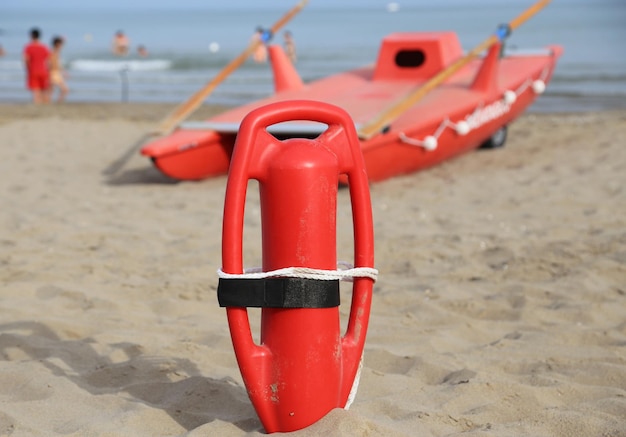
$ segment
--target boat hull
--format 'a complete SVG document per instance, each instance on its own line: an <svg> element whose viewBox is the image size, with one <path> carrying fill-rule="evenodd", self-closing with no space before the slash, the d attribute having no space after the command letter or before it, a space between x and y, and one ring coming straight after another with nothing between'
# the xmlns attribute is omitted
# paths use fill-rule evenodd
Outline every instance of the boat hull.
<svg viewBox="0 0 626 437"><path fill-rule="evenodd" d="M236 135L220 135L214 132L198 131L189 131L179 130L171 135L156 141L141 149L141 153L151 159L156 168L169 177L181 180L200 180L225 174L227 173Z"/></svg>
<svg viewBox="0 0 626 437"><path fill-rule="evenodd" d="M517 118L536 100L537 95L529 89L527 92L518 97L514 103L509 105L501 98L485 103L484 108L496 108L500 115L472 129L464 135L459 134L450 124L464 120L475 113L475 109L451 111L450 116L440 121L423 126L416 123L411 127L401 131L395 130L380 135L371 140L362 142L362 148L368 174L370 181L381 181L398 175L407 174L428 168L467 152L476 149L486 142L494 133ZM437 147L433 150L429 150L423 145L417 145L412 141L423 142L427 138L436 134L438 130L443 130L437 139ZM410 111L406 117L419 116L412 113L420 111Z"/></svg>

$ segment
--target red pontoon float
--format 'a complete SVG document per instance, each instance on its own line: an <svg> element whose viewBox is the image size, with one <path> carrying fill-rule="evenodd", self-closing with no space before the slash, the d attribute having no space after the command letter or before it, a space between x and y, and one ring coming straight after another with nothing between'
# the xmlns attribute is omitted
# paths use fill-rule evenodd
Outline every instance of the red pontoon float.
<svg viewBox="0 0 626 437"><path fill-rule="evenodd" d="M270 57L275 81L275 95L225 112L203 122L181 123L174 132L143 147L140 153L151 158L158 169L170 177L183 180L198 180L227 173L234 143L242 119L253 110L273 102L296 100L317 100L341 107L350 114L358 130L369 179L377 181L426 168L466 151L480 147L497 147L504 144L507 125L524 111L544 91L563 48L554 45L532 52L522 52L512 55L502 54L502 42L519 22L510 22L471 52L465 55L454 32L417 32L395 33L384 38L375 64L304 84L279 45L270 45ZM271 125L267 130L279 138L297 137L312 138L322 133L327 126L307 121Z"/></svg>

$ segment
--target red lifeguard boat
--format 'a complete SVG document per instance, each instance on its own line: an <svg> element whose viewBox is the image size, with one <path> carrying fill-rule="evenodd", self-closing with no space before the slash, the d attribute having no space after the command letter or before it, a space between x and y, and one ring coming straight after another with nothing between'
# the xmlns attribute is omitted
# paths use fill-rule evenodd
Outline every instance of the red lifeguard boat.
<svg viewBox="0 0 626 437"><path fill-rule="evenodd" d="M480 147L499 147L505 142L507 125L524 111L544 91L563 48L553 45L540 50L503 55L501 42L510 29L503 29L497 40L489 44L486 53L461 64L460 60L467 59L454 32L419 32L395 33L384 38L375 64L304 84L279 45L270 46L270 56L275 82L275 95L225 112L203 122L182 123L174 132L143 147L140 153L151 158L158 169L170 177L183 180L198 180L227 173L231 154L241 120L254 109L276 101L315 100L340 106L350 114L358 130L369 179L377 181L429 167L466 151ZM268 131L279 138L297 137L314 138L326 129L325 125L304 120L282 123L269 127ZM424 92L414 104L408 97L423 88ZM400 111L385 123L384 112ZM433 82L442 72L448 72L437 81Z"/></svg>

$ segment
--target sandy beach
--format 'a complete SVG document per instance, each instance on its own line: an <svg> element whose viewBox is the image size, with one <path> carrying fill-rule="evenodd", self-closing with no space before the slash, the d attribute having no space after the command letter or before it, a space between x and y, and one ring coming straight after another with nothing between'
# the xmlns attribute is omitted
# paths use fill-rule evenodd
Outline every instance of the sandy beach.
<svg viewBox="0 0 626 437"><path fill-rule="evenodd" d="M507 146L500 150L472 152L435 168L371 185L376 241L376 266L381 272L375 290L359 390L350 410L335 410L311 427L292 434L299 436L337 435L344 436L626 436L626 111L605 112L525 115L510 126ZM114 179L106 179L101 172L168 113L172 106L143 104L72 104L43 106L0 104L1 191L0 206L0 436L237 436L265 434L246 393L233 352L224 309L217 306L217 270L220 266L222 210L226 177L191 183L168 180L137 154ZM245 262L248 267L261 265L259 197L252 191L247 205ZM348 190L339 191L339 229L350 229ZM351 233L340 233L338 258L352 261ZM193 118L201 119L221 108L203 107ZM345 317L350 301L342 299L341 312ZM251 311L252 323L258 328L258 312Z"/></svg>

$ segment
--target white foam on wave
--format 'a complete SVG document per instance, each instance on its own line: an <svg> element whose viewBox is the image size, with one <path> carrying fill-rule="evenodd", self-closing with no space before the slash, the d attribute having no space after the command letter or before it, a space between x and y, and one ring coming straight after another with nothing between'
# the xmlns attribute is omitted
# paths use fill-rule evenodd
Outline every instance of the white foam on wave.
<svg viewBox="0 0 626 437"><path fill-rule="evenodd" d="M19 60L6 60L2 59L4 60L0 60L0 70L13 71L15 71L20 70L20 71L24 70L24 65L23 61Z"/></svg>
<svg viewBox="0 0 626 437"><path fill-rule="evenodd" d="M172 61L164 59L132 60L106 60L78 59L70 62L69 66L70 70L90 72L104 72L133 71L147 71L166 70L170 69L172 65Z"/></svg>

